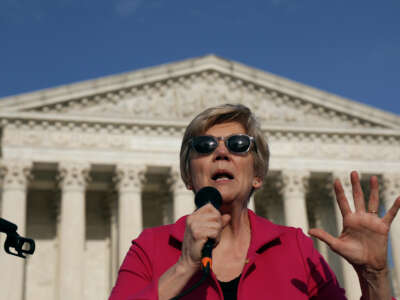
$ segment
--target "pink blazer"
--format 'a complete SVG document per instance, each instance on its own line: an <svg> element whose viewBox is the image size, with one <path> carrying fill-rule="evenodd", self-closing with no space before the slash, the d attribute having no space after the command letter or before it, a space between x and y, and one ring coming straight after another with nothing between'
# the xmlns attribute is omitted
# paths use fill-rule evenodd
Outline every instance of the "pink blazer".
<svg viewBox="0 0 400 300"><path fill-rule="evenodd" d="M346 299L344 290L340 287L334 274L322 257L313 246L312 240L303 234L300 229L276 225L264 218L258 216L249 210L249 216L251 227L251 241L248 253L248 262L243 269L238 288L238 300L259 299L302 300L311 299L337 300ZM185 229L186 217L182 217L174 224L153 228L145 229L137 239L133 241L128 253L121 266L116 284L112 291L109 300L158 300L158 280L162 274L176 262L180 256L182 243ZM185 297L180 298L186 300L223 300L223 294L214 274L209 277L201 286ZM200 279L201 275L199 271L188 283L184 290L191 286Z"/></svg>

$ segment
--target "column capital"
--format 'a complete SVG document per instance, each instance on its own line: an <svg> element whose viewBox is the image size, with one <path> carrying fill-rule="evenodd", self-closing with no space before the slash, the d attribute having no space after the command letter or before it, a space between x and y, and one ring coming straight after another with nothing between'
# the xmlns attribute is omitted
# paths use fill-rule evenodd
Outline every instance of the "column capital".
<svg viewBox="0 0 400 300"><path fill-rule="evenodd" d="M385 201L394 201L397 196L399 196L400 192L400 173L390 173L386 172L388 173L383 173L383 185Z"/></svg>
<svg viewBox="0 0 400 300"><path fill-rule="evenodd" d="M304 232L307 232L309 227L308 222L307 210L306 205L306 191L308 187L308 180L311 173L306 170L287 170L282 170L281 177L283 185L282 188L282 192L285 216L286 224L289 226L293 226L302 228Z"/></svg>
<svg viewBox="0 0 400 300"><path fill-rule="evenodd" d="M0 163L0 182L2 182L3 188L8 189L12 189L25 190L29 181L32 180L32 176L31 172L32 166L32 162L27 160L18 160L14 159L12 160L2 160Z"/></svg>
<svg viewBox="0 0 400 300"><path fill-rule="evenodd" d="M284 193L292 194L296 194L296 195L305 193L308 187L308 182L310 174L310 172L305 170L289 170L285 169L287 170L282 170L281 176L282 182L283 183L282 188Z"/></svg>
<svg viewBox="0 0 400 300"><path fill-rule="evenodd" d="M116 173L113 179L116 184L117 191L125 191L130 190L135 191L139 191L142 189L142 185L145 184L147 167L145 165L135 164L121 164L116 166Z"/></svg>
<svg viewBox="0 0 400 300"><path fill-rule="evenodd" d="M89 175L90 165L89 163L73 162L61 162L59 165L59 183L60 187L64 190L84 190L87 184L90 179Z"/></svg>
<svg viewBox="0 0 400 300"><path fill-rule="evenodd" d="M351 182L350 175L351 171L348 171L341 170L337 171L333 171L332 174L333 180L338 179L339 179L343 187L346 189L346 188L351 189Z"/></svg>
<svg viewBox="0 0 400 300"><path fill-rule="evenodd" d="M190 214L195 210L195 205L193 200L194 196L192 191L187 188L182 179L180 175L180 168L176 165L172 165L170 171L170 176L168 180L168 184L170 185L170 190L173 194L173 219L176 220L181 217L185 215Z"/></svg>
<svg viewBox="0 0 400 300"><path fill-rule="evenodd" d="M82 285L83 275L84 250L85 240L85 193L86 185L89 179L90 164L85 162L67 161L59 163L59 182L61 189L60 217L59 236L59 252L60 262L58 271L59 275L58 300L71 299L81 299L83 290L83 283Z"/></svg>
<svg viewBox="0 0 400 300"><path fill-rule="evenodd" d="M187 192L188 190L181 177L180 170L179 166L172 166L170 170L170 176L168 180L168 184L170 184L171 190L173 193L182 192Z"/></svg>

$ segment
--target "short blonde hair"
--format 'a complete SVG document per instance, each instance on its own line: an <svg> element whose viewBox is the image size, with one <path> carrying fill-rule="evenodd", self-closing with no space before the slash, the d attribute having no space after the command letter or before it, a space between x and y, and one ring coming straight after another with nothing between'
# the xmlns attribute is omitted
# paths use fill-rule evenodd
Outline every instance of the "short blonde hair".
<svg viewBox="0 0 400 300"><path fill-rule="evenodd" d="M254 137L255 141L255 147L252 147L252 152L254 163L254 169L257 177L259 177L263 181L266 176L269 165L269 158L270 154L268 144L265 139L258 122L249 108L240 104L225 104L219 106L208 108L196 116L187 127L184 134L181 146L180 155L180 169L182 179L186 186L191 186L190 161L191 157L190 153L191 149L191 145L190 143L192 138L203 134L214 125L229 122L238 122L243 126L247 134Z"/></svg>

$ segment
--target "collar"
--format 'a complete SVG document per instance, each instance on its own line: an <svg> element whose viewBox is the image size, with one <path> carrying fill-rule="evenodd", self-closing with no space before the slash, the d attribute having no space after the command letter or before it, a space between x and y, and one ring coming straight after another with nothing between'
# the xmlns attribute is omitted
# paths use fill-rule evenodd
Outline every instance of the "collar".
<svg viewBox="0 0 400 300"><path fill-rule="evenodd" d="M251 241L249 249L249 253L253 253L255 252L267 244L278 238L282 234L282 230L281 226L274 224L265 218L258 216L252 211L248 208L248 213L251 230ZM187 215L177 220L171 227L170 231L170 235L176 240L181 243L183 242L184 234L186 225L186 221Z"/></svg>

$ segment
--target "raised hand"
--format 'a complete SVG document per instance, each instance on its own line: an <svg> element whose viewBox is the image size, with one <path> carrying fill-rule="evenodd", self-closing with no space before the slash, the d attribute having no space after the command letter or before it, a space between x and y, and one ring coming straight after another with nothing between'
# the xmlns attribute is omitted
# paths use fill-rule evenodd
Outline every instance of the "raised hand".
<svg viewBox="0 0 400 300"><path fill-rule="evenodd" d="M365 206L364 197L357 172L353 171L351 174L351 182L352 186L355 211L351 211L349 203L346 197L342 186L339 180L335 181L334 185L336 197L343 219L343 229L339 237L335 237L321 229L310 229L309 234L327 243L331 249L343 257L353 265L357 272L365 269L372 271L380 271L387 268L387 257L388 235L390 226L400 207L400 197L396 199L393 205L381 219L377 214L379 205L379 189L377 177L372 176L370 180L370 193L368 205L368 210Z"/></svg>

